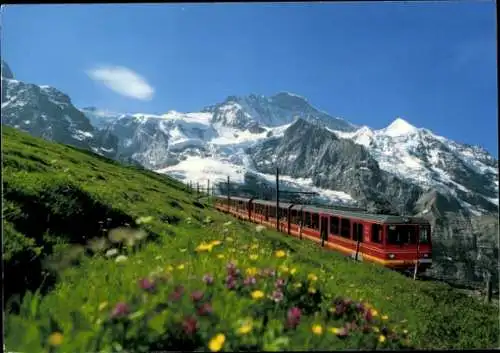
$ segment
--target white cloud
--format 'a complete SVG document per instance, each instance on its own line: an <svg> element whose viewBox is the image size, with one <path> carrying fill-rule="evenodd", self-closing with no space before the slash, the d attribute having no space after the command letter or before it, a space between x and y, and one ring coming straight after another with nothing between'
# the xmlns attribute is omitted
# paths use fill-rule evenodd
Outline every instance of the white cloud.
<svg viewBox="0 0 500 353"><path fill-rule="evenodd" d="M119 66L104 66L89 70L85 73L92 79L101 82L112 90L122 95L140 100L151 100L154 94L154 88L149 85L145 78L144 78L135 72L125 67Z"/></svg>

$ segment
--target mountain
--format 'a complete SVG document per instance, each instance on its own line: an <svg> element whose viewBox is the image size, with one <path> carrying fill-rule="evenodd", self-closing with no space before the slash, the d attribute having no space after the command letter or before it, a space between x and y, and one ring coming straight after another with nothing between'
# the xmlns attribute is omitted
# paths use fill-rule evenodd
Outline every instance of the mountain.
<svg viewBox="0 0 500 353"><path fill-rule="evenodd" d="M248 96L242 97L230 96L222 103L207 107L201 111L213 113L212 123L237 128L241 130L252 129L257 132L259 132L258 128L262 126L273 127L289 124L299 118L303 119L309 122L320 124L335 130L342 131L355 131L355 126L340 118L335 118L311 106L306 99L297 95L286 92L282 92L270 97L260 96L252 94Z"/></svg>
<svg viewBox="0 0 500 353"><path fill-rule="evenodd" d="M174 173L179 177L186 178L194 173L192 165L206 165L206 170L195 177L204 182L210 175L221 182L235 170L240 170L233 176L243 184L245 174L258 175L272 183L268 176L274 174L274 168L280 167L282 175L296 181L307 180L307 190L333 190L337 193L345 193L358 203L370 208L374 202L391 212L426 212L433 207L425 200L447 200L438 203L447 205L446 212L463 212L465 216L486 214L498 211L498 161L481 148L458 143L437 135L426 129L417 128L400 117L383 130L373 130L366 126L357 127L340 118L335 118L312 107L305 98L289 93L279 93L270 97L252 95L240 97L232 96L217 104L204 108L201 113L186 113L170 112L163 115L139 114L114 114L93 109L82 109L95 126L119 137L119 155L134 160L148 168ZM225 170L226 175L214 175L212 170ZM296 188L304 187L304 182L298 182Z"/></svg>
<svg viewBox="0 0 500 353"><path fill-rule="evenodd" d="M131 159L150 169L158 169L177 163L190 155L204 155L207 150L206 141L216 136L216 132L210 125L211 114L201 113L183 114L172 111L164 115L134 114L129 115L123 114L116 117L104 126L97 124L103 134L117 136L119 140L116 157L118 160ZM87 117L94 116L90 121L95 121L95 116L103 116L101 112L84 110ZM105 119L110 119L107 115Z"/></svg>
<svg viewBox="0 0 500 353"><path fill-rule="evenodd" d="M267 140L253 148L249 148L248 152L257 171L264 173L273 173L275 166L279 168L283 174L296 178L311 178L313 184L325 189L342 190L366 206L371 202L389 203L393 212L403 209L409 209L417 199L421 192L420 188L380 169L377 162L366 148L349 140L339 138L333 133L321 127L299 119L286 130L283 136Z"/></svg>
<svg viewBox="0 0 500 353"><path fill-rule="evenodd" d="M373 131L367 127L363 127L353 133L335 132L338 136L351 140L369 149L372 156L378 163L381 169L426 189L432 188L443 194L449 194L459 202L461 207L477 215L498 211L498 161L480 147L460 144L437 135L426 129L418 129L399 117L391 124L387 128Z"/></svg>
<svg viewBox="0 0 500 353"><path fill-rule="evenodd" d="M1 91L2 103L2 123L25 131L34 136L90 150L108 157L115 157L117 138L109 135L105 136L95 129L83 113L73 105L69 96L52 87L25 83L14 79L14 75L6 63L2 62L2 87Z"/></svg>

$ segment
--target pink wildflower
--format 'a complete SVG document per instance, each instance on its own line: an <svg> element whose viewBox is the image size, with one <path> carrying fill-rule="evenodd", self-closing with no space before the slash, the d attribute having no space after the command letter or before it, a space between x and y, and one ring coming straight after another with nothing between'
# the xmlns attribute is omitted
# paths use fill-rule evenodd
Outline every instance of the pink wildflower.
<svg viewBox="0 0 500 353"><path fill-rule="evenodd" d="M191 299L195 302L197 302L203 299L204 293L202 291L198 290L191 293Z"/></svg>
<svg viewBox="0 0 500 353"><path fill-rule="evenodd" d="M111 317L114 318L122 317L127 315L130 311L129 307L126 303L122 302L116 304L111 314Z"/></svg>
<svg viewBox="0 0 500 353"><path fill-rule="evenodd" d="M212 306L208 303L203 303L197 310L197 314L201 316L204 316L212 313Z"/></svg>
<svg viewBox="0 0 500 353"><path fill-rule="evenodd" d="M292 308L288 310L287 315L287 326L293 328L294 328L299 324L301 316L301 311L300 309L296 307L292 307Z"/></svg>
<svg viewBox="0 0 500 353"><path fill-rule="evenodd" d="M191 335L196 332L198 323L197 322L196 318L192 317L187 317L189 318L185 318L182 324L184 332L188 335Z"/></svg>
<svg viewBox="0 0 500 353"><path fill-rule="evenodd" d="M138 283L140 288L148 292L151 292L155 290L155 282L147 278L145 278L138 281Z"/></svg>

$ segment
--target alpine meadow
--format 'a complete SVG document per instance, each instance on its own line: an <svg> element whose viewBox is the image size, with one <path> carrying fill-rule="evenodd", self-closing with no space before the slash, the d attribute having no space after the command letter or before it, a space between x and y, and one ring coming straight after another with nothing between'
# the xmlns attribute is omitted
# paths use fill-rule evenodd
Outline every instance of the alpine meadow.
<svg viewBox="0 0 500 353"><path fill-rule="evenodd" d="M2 5L1 107L4 351L22 353L296 351L487 349L499 347L499 246L498 82L495 1L418 3L394 2L104 4Z"/></svg>

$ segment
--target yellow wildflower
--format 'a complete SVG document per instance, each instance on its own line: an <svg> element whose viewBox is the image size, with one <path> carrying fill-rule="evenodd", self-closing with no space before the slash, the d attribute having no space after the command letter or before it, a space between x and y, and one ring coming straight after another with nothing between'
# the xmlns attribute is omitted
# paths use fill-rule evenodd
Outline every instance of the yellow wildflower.
<svg viewBox="0 0 500 353"><path fill-rule="evenodd" d="M217 352L221 350L226 338L225 337L223 334L218 334L212 338L209 343L209 349L213 352Z"/></svg>
<svg viewBox="0 0 500 353"><path fill-rule="evenodd" d="M257 300L262 298L264 297L264 293L263 292L259 290L256 290L251 293L252 298Z"/></svg>
<svg viewBox="0 0 500 353"><path fill-rule="evenodd" d="M252 260L257 260L258 256L257 254L252 254L248 257Z"/></svg>
<svg viewBox="0 0 500 353"><path fill-rule="evenodd" d="M312 281L316 281L318 278L315 274L311 273L308 275L308 279Z"/></svg>
<svg viewBox="0 0 500 353"><path fill-rule="evenodd" d="M302 287L302 283L300 282L298 282L294 284L295 289L296 288L298 288Z"/></svg>
<svg viewBox="0 0 500 353"><path fill-rule="evenodd" d="M284 266L280 266L280 270L284 273L285 273L289 272L289 268L288 267L283 265Z"/></svg>
<svg viewBox="0 0 500 353"><path fill-rule="evenodd" d="M223 259L225 257L224 254L219 254L216 256L220 259Z"/></svg>
<svg viewBox="0 0 500 353"><path fill-rule="evenodd" d="M371 314L373 317L378 316L378 311L374 309L371 309Z"/></svg>
<svg viewBox="0 0 500 353"><path fill-rule="evenodd" d="M334 328L329 328L329 331L334 334L337 334L340 330L340 329L333 327Z"/></svg>
<svg viewBox="0 0 500 353"><path fill-rule="evenodd" d="M255 276L257 273L258 272L257 268L253 267L249 268L246 269L246 274L250 276Z"/></svg>
<svg viewBox="0 0 500 353"><path fill-rule="evenodd" d="M291 273L292 275L296 273L297 269L296 271L296 268L292 268L290 271L290 275Z"/></svg>
<svg viewBox="0 0 500 353"><path fill-rule="evenodd" d="M99 307L99 311L101 311L105 309L107 307L108 303L107 301L103 301L105 302L100 303Z"/></svg>
<svg viewBox="0 0 500 353"><path fill-rule="evenodd" d="M384 315L380 318L383 320L387 320L388 318L388 316L386 315Z"/></svg>
<svg viewBox="0 0 500 353"><path fill-rule="evenodd" d="M214 245L210 244L202 243L194 250L199 251L212 251L212 249Z"/></svg>
<svg viewBox="0 0 500 353"><path fill-rule="evenodd" d="M48 343L52 346L57 346L61 345L63 341L63 337L62 333L58 332L55 332L51 334L48 339Z"/></svg>
<svg viewBox="0 0 500 353"><path fill-rule="evenodd" d="M252 323L250 322L245 322L237 331L238 334L243 335L249 333L252 329Z"/></svg>
<svg viewBox="0 0 500 353"><path fill-rule="evenodd" d="M279 250L275 252L275 256L279 258L285 257L286 256L286 252L282 250Z"/></svg>
<svg viewBox="0 0 500 353"><path fill-rule="evenodd" d="M380 343L384 343L386 341L386 337L384 335L380 335L378 340Z"/></svg>
<svg viewBox="0 0 500 353"><path fill-rule="evenodd" d="M211 242L211 245L216 246L221 244L222 242L219 240L215 240Z"/></svg>
<svg viewBox="0 0 500 353"><path fill-rule="evenodd" d="M404 329L403 332L405 334L409 333L408 332L408 330Z"/></svg>
<svg viewBox="0 0 500 353"><path fill-rule="evenodd" d="M312 326L312 332L317 335L321 335L323 333L323 329L321 325L320 325L317 324Z"/></svg>
<svg viewBox="0 0 500 353"><path fill-rule="evenodd" d="M183 264L179 264L177 267L177 269L181 270L185 268L185 265Z"/></svg>
<svg viewBox="0 0 500 353"><path fill-rule="evenodd" d="M308 292L312 294L316 293L316 289L312 287L309 287L308 290Z"/></svg>
<svg viewBox="0 0 500 353"><path fill-rule="evenodd" d="M381 331L380 330L378 327L374 326L373 329L373 331L377 333Z"/></svg>
<svg viewBox="0 0 500 353"><path fill-rule="evenodd" d="M173 271L173 266L170 265L166 267L165 270L166 272L170 272Z"/></svg>

